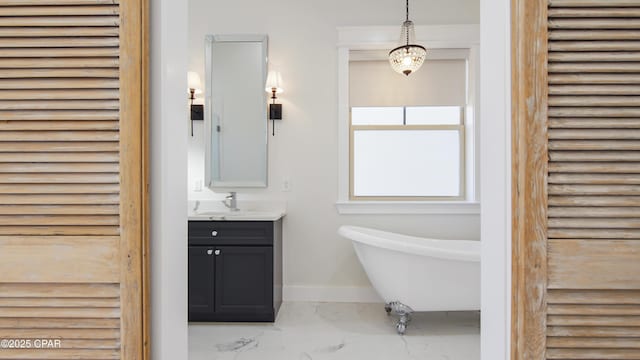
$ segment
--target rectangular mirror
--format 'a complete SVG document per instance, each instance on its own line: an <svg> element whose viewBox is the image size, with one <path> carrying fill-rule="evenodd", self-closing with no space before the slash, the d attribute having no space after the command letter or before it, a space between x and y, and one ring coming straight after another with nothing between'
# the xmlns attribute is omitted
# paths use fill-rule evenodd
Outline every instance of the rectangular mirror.
<svg viewBox="0 0 640 360"><path fill-rule="evenodd" d="M205 127L206 131L205 142L205 173L207 186L212 189L231 190L238 188L261 188L267 186L267 140L268 136L266 79L267 75L267 35L262 35L206 35L205 68Z"/></svg>

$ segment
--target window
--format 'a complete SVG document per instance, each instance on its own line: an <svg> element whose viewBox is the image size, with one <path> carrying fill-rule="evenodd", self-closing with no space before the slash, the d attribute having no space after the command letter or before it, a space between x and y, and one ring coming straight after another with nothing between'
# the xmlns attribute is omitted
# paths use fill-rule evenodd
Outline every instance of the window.
<svg viewBox="0 0 640 360"><path fill-rule="evenodd" d="M351 112L350 141L350 194L352 199L375 200L407 198L414 199L461 199L464 195L464 125L463 108L458 106L430 106L426 107L352 107Z"/></svg>
<svg viewBox="0 0 640 360"><path fill-rule="evenodd" d="M349 66L349 100L350 112L349 135L349 196L350 200L383 201L421 200L426 201L457 201L465 199L465 128L464 108L467 104L467 58L441 56L435 59L427 59L420 70L408 77L400 76L391 70L387 61L365 56L359 51L351 51Z"/></svg>
<svg viewBox="0 0 640 360"><path fill-rule="evenodd" d="M479 38L477 25L416 26L416 40L428 47L427 59L420 70L408 77L401 76L391 70L388 61L388 51L397 42L397 29L393 27L343 27L338 29L338 191L336 207L340 214L478 214L478 162L479 110L477 106L479 86Z"/></svg>

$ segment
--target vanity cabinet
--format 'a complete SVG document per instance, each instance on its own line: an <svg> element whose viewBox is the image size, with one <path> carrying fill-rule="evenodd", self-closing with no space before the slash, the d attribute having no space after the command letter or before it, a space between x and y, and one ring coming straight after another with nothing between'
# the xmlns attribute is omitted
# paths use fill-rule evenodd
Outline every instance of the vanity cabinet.
<svg viewBox="0 0 640 360"><path fill-rule="evenodd" d="M189 264L188 287L189 321L274 321L282 300L282 254L281 221L189 221Z"/></svg>

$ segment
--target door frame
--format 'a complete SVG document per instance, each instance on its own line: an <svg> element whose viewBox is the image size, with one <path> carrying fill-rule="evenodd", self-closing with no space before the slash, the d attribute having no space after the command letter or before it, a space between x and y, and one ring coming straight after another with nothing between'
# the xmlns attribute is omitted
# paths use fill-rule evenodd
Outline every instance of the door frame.
<svg viewBox="0 0 640 360"><path fill-rule="evenodd" d="M480 165L481 246L482 250L481 273L481 359L486 360L509 360L510 346L511 259L511 126L511 0L480 0L480 75L480 117L478 122L480 129Z"/></svg>
<svg viewBox="0 0 640 360"><path fill-rule="evenodd" d="M187 239L187 210L187 172L187 159L189 134L188 107L188 98L185 94L187 82L189 39L188 34L188 5L187 1L163 0L154 0L149 9L149 20L148 35L150 42L149 80L150 84L149 97L150 104L149 151L150 176L149 201L149 232L152 243L148 259L151 263L150 288L147 299L151 298L150 321L152 325L150 350L154 360L186 359L188 355L187 298L187 248L184 243L175 239Z"/></svg>
<svg viewBox="0 0 640 360"><path fill-rule="evenodd" d="M152 123L151 144L154 153L150 160L153 180L151 208L152 214L151 231L153 235L153 309L152 320L156 328L152 336L154 359L187 358L187 313L174 310L186 306L186 253L175 240L175 236L186 236L186 214L166 212L165 208L181 208L187 205L187 192L173 190L187 187L186 174L186 170L188 122L184 110L188 100L181 101L186 86L188 30L188 3L171 0L156 0L151 11L151 56L155 57L151 65L152 96L151 101ZM510 337L511 251L511 209L510 84L510 0L480 0L481 67L480 128L481 183L482 281L482 305L481 352L483 360L505 360L509 358ZM173 175L172 181L160 181ZM184 134L184 136L172 136L168 134Z"/></svg>

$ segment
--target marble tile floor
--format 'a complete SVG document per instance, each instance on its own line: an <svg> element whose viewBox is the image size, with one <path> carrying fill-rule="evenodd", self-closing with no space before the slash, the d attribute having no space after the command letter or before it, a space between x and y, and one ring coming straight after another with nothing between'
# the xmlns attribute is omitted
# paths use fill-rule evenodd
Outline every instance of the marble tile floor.
<svg viewBox="0 0 640 360"><path fill-rule="evenodd" d="M189 360L382 360L480 360L480 327L479 312L451 312L415 313L404 336L397 335L395 328L396 315L387 316L382 304L320 303L289 302L283 304L275 323L189 323Z"/></svg>

